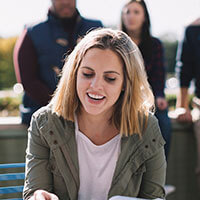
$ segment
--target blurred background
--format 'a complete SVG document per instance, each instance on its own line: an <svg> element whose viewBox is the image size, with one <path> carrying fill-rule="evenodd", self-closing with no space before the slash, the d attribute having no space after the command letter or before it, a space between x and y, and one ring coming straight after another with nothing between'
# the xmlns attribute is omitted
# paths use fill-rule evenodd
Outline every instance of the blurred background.
<svg viewBox="0 0 200 200"><path fill-rule="evenodd" d="M19 107L23 93L23 89L22 85L17 83L14 70L13 61L13 48L18 37L21 33L25 25L35 23L46 17L50 4L50 0L0 0L0 163L13 162L24 162L24 156L26 145L27 136L26 132L26 128L20 126L19 115ZM176 97L178 90L178 81L175 74L176 54L178 44L182 39L185 27L200 16L200 0L145 0L149 11L151 20L152 34L162 40L165 50L167 76L165 93L169 104L169 110L172 111L175 109ZM193 134L191 124L186 124L182 125L173 121L173 135L167 175L167 184L173 184L176 188L176 192L170 195L166 200L197 200L197 190L194 170L196 165L196 142ZM77 6L82 16L101 20L105 27L118 28L120 19L120 13L126 0L77 0ZM191 85L190 91L193 92L193 86Z"/></svg>
<svg viewBox="0 0 200 200"><path fill-rule="evenodd" d="M25 24L31 24L45 18L50 4L50 0L0 0L1 4L0 9L0 116L18 115L18 107L20 103L23 90L22 86L18 84L16 86L16 81L12 58L13 48L18 36L22 31ZM174 105L177 91L178 83L174 73L176 52L178 41L181 40L184 31L184 27L200 16L199 12L200 8L200 0L189 0L191 1L183 0L146 0L147 5L150 13L152 32L153 35L160 38L163 42L165 49L167 73L168 72L166 84L166 94L167 94L172 107ZM77 0L77 6L81 14L85 17L99 19L103 22L104 26L108 27L117 28L119 25L120 14L122 7L125 3L126 0Z"/></svg>
<svg viewBox="0 0 200 200"><path fill-rule="evenodd" d="M183 27L199 16L200 2L199 0L175 0L146 0L151 19L152 25L152 31L154 35L159 36L167 34L171 34L175 37L181 37ZM21 31L24 25L35 22L46 16L47 11L50 4L50 0L1 0L0 13L0 37L6 37L18 35ZM119 22L120 12L123 5L125 4L126 0L77 0L77 5L79 10L83 16L88 17L99 19L103 22L105 26L116 27Z"/></svg>

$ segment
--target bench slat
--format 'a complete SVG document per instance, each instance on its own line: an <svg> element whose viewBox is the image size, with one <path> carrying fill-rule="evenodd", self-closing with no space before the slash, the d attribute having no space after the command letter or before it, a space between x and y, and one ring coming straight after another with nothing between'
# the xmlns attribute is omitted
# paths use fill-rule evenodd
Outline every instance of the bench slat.
<svg viewBox="0 0 200 200"><path fill-rule="evenodd" d="M25 167L25 163L10 163L8 164L0 164L0 168L3 168L1 169L6 168L16 168Z"/></svg>
<svg viewBox="0 0 200 200"><path fill-rule="evenodd" d="M1 187L0 190L0 194L17 193L22 192L23 191L23 187L25 186L10 186L8 187Z"/></svg>
<svg viewBox="0 0 200 200"><path fill-rule="evenodd" d="M25 178L25 173L10 173L8 174L0 174L0 181L13 180L21 180Z"/></svg>

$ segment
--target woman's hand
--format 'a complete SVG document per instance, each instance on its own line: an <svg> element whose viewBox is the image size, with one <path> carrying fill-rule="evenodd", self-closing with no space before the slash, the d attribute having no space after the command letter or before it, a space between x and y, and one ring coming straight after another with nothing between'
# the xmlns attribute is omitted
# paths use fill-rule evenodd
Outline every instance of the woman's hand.
<svg viewBox="0 0 200 200"><path fill-rule="evenodd" d="M177 120L180 122L192 122L192 117L191 112L188 108L186 111L185 109L185 112L178 115Z"/></svg>
<svg viewBox="0 0 200 200"><path fill-rule="evenodd" d="M29 199L32 200L59 200L59 199L55 194L48 192L44 190L37 190L33 193L35 194Z"/></svg>
<svg viewBox="0 0 200 200"><path fill-rule="evenodd" d="M167 108L168 104L168 103L165 98L161 97L157 97L156 100L156 106L157 106L159 110L165 110Z"/></svg>

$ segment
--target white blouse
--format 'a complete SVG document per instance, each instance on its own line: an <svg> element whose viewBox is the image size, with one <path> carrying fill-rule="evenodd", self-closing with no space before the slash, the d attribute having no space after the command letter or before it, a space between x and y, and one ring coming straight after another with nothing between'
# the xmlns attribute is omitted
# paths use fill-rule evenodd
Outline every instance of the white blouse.
<svg viewBox="0 0 200 200"><path fill-rule="evenodd" d="M121 146L120 144L121 138L120 134L116 135L116 136L106 143L102 145L95 145L89 138L79 131L78 124L75 120L75 129L78 152L79 169L80 185L78 196L78 200L107 200L108 193L111 185L112 179L116 165L117 160L120 152Z"/></svg>

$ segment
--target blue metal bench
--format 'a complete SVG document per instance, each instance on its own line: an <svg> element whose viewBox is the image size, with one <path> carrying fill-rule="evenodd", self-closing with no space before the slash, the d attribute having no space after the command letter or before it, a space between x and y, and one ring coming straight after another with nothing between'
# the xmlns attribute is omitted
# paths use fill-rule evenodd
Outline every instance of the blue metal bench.
<svg viewBox="0 0 200 200"><path fill-rule="evenodd" d="M0 164L0 169L5 169L6 171L6 173L1 173L0 176L0 182L4 181L19 180L24 180L25 176L24 170L25 164L26 163L12 163L8 164ZM23 185L5 186L7 187L2 186L4 187L1 186L3 184L0 184L0 199L2 199L1 196L1 195L5 194L18 193L22 193L23 189ZM7 172L9 168L10 169L13 168L24 168L21 171L23 172L14 172L16 173ZM22 198L10 198L10 200L22 200Z"/></svg>
<svg viewBox="0 0 200 200"><path fill-rule="evenodd" d="M25 164L26 163L11 163L9 164L0 164L0 169L4 169L19 168L23 168L22 170L23 172L10 173L6 173L0 174L0 182L2 181L19 180L24 180L25 176L24 170ZM18 193L22 193L23 191L23 185L8 186L4 187L1 186L3 184L0 184L0 198L2 200L1 195L5 194ZM143 200L145 199L134 198L118 196L117 196L110 198L113 200L123 199L138 200ZM166 193L167 195L175 191L175 187L170 185L166 185L165 187ZM22 200L22 198L9 198L9 200ZM5 198L4 200L6 200Z"/></svg>
<svg viewBox="0 0 200 200"><path fill-rule="evenodd" d="M146 199L133 197L119 196L114 196L109 199L110 200L149 200L151 199ZM156 198L158 199L153 199L156 200L162 200L164 199Z"/></svg>

